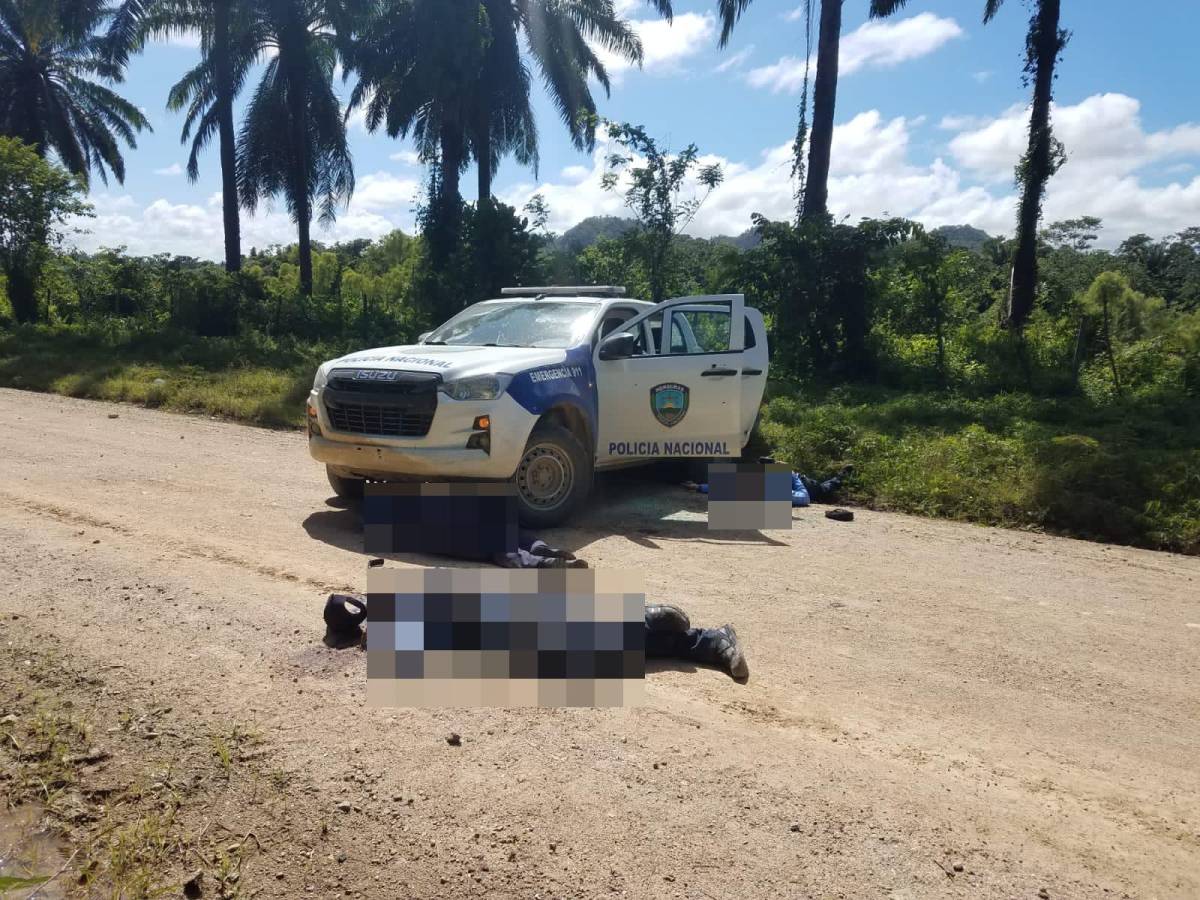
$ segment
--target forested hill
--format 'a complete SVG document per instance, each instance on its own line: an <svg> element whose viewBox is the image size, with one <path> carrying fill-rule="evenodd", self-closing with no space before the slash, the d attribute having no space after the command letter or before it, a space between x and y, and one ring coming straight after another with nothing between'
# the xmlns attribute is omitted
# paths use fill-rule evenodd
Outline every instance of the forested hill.
<svg viewBox="0 0 1200 900"><path fill-rule="evenodd" d="M590 216L563 232L555 241L558 248L576 253L603 239L619 238L637 225L633 219L616 216ZM951 247L967 249L977 253L991 236L987 232L969 225L949 225L933 229L932 233L943 237ZM729 245L741 250L753 249L761 242L758 234L752 229L748 229L736 236L720 235L708 239L711 243Z"/></svg>
<svg viewBox="0 0 1200 900"><path fill-rule="evenodd" d="M576 253L603 239L618 238L632 230L636 224L633 219L615 216L593 216L583 219L556 238L556 248ZM729 245L741 250L751 249L760 243L759 236L750 228L736 236L721 235L706 239L712 243Z"/></svg>
<svg viewBox="0 0 1200 900"><path fill-rule="evenodd" d="M948 225L933 229L932 233L945 239L950 246L956 248L961 248L976 252L980 251L985 242L989 240L991 236L984 231L969 225Z"/></svg>

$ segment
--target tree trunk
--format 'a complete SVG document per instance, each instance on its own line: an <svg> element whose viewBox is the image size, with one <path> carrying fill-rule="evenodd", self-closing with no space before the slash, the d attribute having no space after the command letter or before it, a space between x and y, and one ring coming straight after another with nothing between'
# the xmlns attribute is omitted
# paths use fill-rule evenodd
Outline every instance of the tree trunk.
<svg viewBox="0 0 1200 900"><path fill-rule="evenodd" d="M1122 394L1121 384L1114 352L1109 303L1106 299L1103 306L1103 328L1105 337L1106 353L1109 362L1115 390L1118 396Z"/></svg>
<svg viewBox="0 0 1200 900"><path fill-rule="evenodd" d="M1084 315L1080 317L1077 331L1072 363L1072 384L1078 388L1079 374L1086 345L1086 341L1088 321L1088 317Z"/></svg>
<svg viewBox="0 0 1200 900"><path fill-rule="evenodd" d="M277 57L287 80L286 99L288 110L287 147L283 148L287 155L289 172L288 197L298 232L299 286L302 297L311 297L313 290L312 255L310 234L311 220L311 200L309 188L309 149L308 109L306 92L307 56L311 50L305 25L301 21L281 31Z"/></svg>
<svg viewBox="0 0 1200 900"><path fill-rule="evenodd" d="M821 0L816 76L813 95L813 117L809 140L808 164L802 218L806 220L820 219L827 215L828 184L836 102L842 9L842 0Z"/></svg>
<svg viewBox="0 0 1200 900"><path fill-rule="evenodd" d="M477 156L478 200L482 201L490 199L493 174L491 158L491 137L490 130L486 121L475 128L474 142Z"/></svg>
<svg viewBox="0 0 1200 900"><path fill-rule="evenodd" d="M296 236L298 240L300 256L300 293L312 297L312 241L310 237L310 229L312 225L312 205L308 200L308 133L307 110L302 91L293 85L288 92L289 96L298 96L299 100L292 100L293 127L295 145L293 149L292 190L296 221Z"/></svg>
<svg viewBox="0 0 1200 900"><path fill-rule="evenodd" d="M230 52L230 0L217 0L214 6L213 58L216 77L216 93L215 104L217 109L222 187L222 200L226 272L235 272L241 269L240 226L236 174L236 139L233 115L233 91Z"/></svg>
<svg viewBox="0 0 1200 900"><path fill-rule="evenodd" d="M461 203L460 181L463 156L462 131L454 125L448 124L442 128L441 149L441 187L440 200L444 212L452 210L457 212Z"/></svg>
<svg viewBox="0 0 1200 900"><path fill-rule="evenodd" d="M307 197L303 202L303 213L298 213L297 225L298 233L299 277L301 294L305 297L311 297L313 292L313 279L312 254L310 232L310 215L308 211Z"/></svg>
<svg viewBox="0 0 1200 900"><path fill-rule="evenodd" d="M1033 98L1029 132L1029 140L1024 166L1023 191L1018 213L1017 244L1013 261L1013 273L1007 321L1010 326L1019 330L1028 319L1033 309L1038 276L1037 257L1037 229L1046 182L1053 173L1053 142L1050 119L1055 63L1066 39L1059 32L1060 0L1040 0L1028 40L1032 60L1035 64Z"/></svg>
<svg viewBox="0 0 1200 900"><path fill-rule="evenodd" d="M6 287L15 320L19 323L32 323L37 321L38 317L33 266L28 263L16 263L6 268Z"/></svg>
<svg viewBox="0 0 1200 900"><path fill-rule="evenodd" d="M459 222L461 207L460 183L462 163L465 149L462 129L455 123L446 122L442 126L440 136L440 151L438 192L435 201L434 217L429 232L431 261L436 269L444 270L458 245L460 234Z"/></svg>

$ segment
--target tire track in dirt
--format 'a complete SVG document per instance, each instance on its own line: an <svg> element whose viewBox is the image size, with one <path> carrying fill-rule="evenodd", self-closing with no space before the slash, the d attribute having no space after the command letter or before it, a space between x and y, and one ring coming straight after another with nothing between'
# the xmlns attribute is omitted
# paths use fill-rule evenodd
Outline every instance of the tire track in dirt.
<svg viewBox="0 0 1200 900"><path fill-rule="evenodd" d="M735 623L748 649L753 679L742 687L711 671L669 668L649 673L646 708L631 710L374 710L360 706L366 675L356 650L338 654L321 646L320 601L332 589L361 588L365 562L352 513L327 507L324 479L297 436L139 409L0 390L0 418L20 425L0 433L0 563L11 573L0 613L21 615L20 635L53 637L55 652L150 709L171 695L180 734L204 737L212 721L234 722L262 731L273 765L298 773L314 829L330 820L336 839L311 856L312 886L248 870L242 889L265 897L334 896L351 887L365 897L591 896L670 897L1034 897L1043 886L1053 897L1200 896L1195 746L1200 746L1200 630L1184 627L1200 621L1200 560L864 511L851 526L832 526L807 510L771 541L720 540L667 516L682 506L673 488L637 483L553 539L600 566L644 573L648 598L682 604L698 624Z"/></svg>
<svg viewBox="0 0 1200 900"><path fill-rule="evenodd" d="M177 556L222 563L262 576L327 592L354 592L362 589L353 585L329 582L251 561L214 546L181 541L143 533L120 523L64 508L60 505L31 499L0 490L0 498L35 515L43 516L68 525L81 525L106 531L134 540L159 540L158 549L168 549Z"/></svg>

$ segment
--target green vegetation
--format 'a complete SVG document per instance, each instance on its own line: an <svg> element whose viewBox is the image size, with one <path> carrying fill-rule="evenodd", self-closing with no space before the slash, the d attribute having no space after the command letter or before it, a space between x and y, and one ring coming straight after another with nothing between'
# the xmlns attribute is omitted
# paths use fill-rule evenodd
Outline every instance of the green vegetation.
<svg viewBox="0 0 1200 900"><path fill-rule="evenodd" d="M28 145L14 138L0 137L0 271L5 277L6 291L14 317L19 321L30 321L37 317L38 307L36 293L43 268L62 235L69 217L87 214L89 208L82 198L81 183L59 167L49 164Z"/></svg>
<svg viewBox="0 0 1200 900"><path fill-rule="evenodd" d="M769 322L773 381L761 432L779 454L813 473L851 461L858 469L849 491L864 504L1200 553L1200 464L1194 412L1200 399L1200 227L1163 239L1134 234L1112 252L1093 249L1103 223L1089 216L1041 225L1041 202L1047 181L1066 159L1050 122L1054 74L1069 35L1060 26L1060 0L1032 1L1023 67L1032 91L1028 147L1016 174L1022 194L1014 240L995 239L965 225L935 230L901 219L834 222L826 212L842 8L841 0L805 0L806 59L813 58L814 6L820 6L810 132L807 74L793 149L795 220L781 223L757 216L737 238L695 239L681 233L722 175L701 163L694 144L668 154L641 125L602 121L589 84L610 85L597 47L635 64L643 58L641 40L608 0L211 0L118 0L89 4L12 0L0 14L0 384L197 411L273 426L297 426L315 365L351 348L407 343L464 307L517 283L614 283L648 300L691 293L743 293ZM119 143L131 146L145 119L110 89L148 37L186 30L201 35L201 60L164 97L170 109L184 110L189 177L196 178L202 151L216 138L222 177L225 265L177 256L131 257L118 247L87 255L58 249L64 228L88 210L80 195L89 173L123 175ZM537 71L576 147L591 150L599 122L614 145L604 185L622 195L636 219L584 221L559 238L545 232L550 211L539 195L520 212L491 198L492 174L505 157L536 166L538 151L531 93ZM413 139L429 175L417 233L324 246L308 236L311 217L332 218L355 186L342 109L331 81L337 70L354 83L348 108L362 108L368 129ZM281 197L297 225L297 245L241 252L239 209ZM723 45L752 0L716 0ZM472 163L478 174L479 202L463 203L459 180ZM251 74L258 78L239 127L232 110ZM892 16L907 0L869 0L871 16ZM54 114L27 106L38 91L55 93ZM998 14L1004 0L983 0L984 22ZM671 19L670 0L653 0L658 14Z"/></svg>
<svg viewBox="0 0 1200 900"><path fill-rule="evenodd" d="M827 391L802 391L773 399L764 409L763 435L779 455L813 474L835 470L848 461L856 467L848 491L849 498L872 507L987 524L1041 530L1078 537L1191 553L1200 552L1200 427L1189 405L1165 406L1123 402L1099 407L1081 398L1039 398L1022 392L972 399L950 394L902 392L876 388L838 388Z"/></svg>
<svg viewBox="0 0 1200 900"><path fill-rule="evenodd" d="M1200 231L1193 229L1162 242L1134 236L1114 252L1091 250L1101 223L1083 220L1055 223L1042 234L1040 307L1020 335L998 327L1005 294L1007 242L987 238L977 252L956 248L898 219L809 233L784 223L759 223L760 244L743 252L725 242L678 238L671 247L667 294L744 290L770 319L775 373L761 434L774 452L812 474L854 463L850 498L874 507L1200 553L1200 427L1194 414L1200 394ZM395 233L377 244L365 241L316 249L314 298L299 297L293 248L252 255L237 277L195 260L131 258L116 252L54 256L43 302L55 325L11 327L0 333L0 384L201 412L272 426L300 427L303 403L317 363L354 348L408 341L431 320L415 293L426 266L422 240ZM521 268L505 273L482 267L470 243L454 276L467 297L488 296L487 278L625 281L635 295L646 296L649 277L633 231L580 248L532 231L509 209L503 246L521 247ZM809 276L818 265L838 278L821 282ZM799 298L790 321L781 297ZM196 334L219 325L231 334Z"/></svg>
<svg viewBox="0 0 1200 900"><path fill-rule="evenodd" d="M305 402L317 364L349 349L349 345L338 347L256 337L235 338L201 337L175 332L126 332L94 328L37 326L0 334L0 385L94 399L129 402L180 412L201 412L265 426L298 427L303 423Z"/></svg>

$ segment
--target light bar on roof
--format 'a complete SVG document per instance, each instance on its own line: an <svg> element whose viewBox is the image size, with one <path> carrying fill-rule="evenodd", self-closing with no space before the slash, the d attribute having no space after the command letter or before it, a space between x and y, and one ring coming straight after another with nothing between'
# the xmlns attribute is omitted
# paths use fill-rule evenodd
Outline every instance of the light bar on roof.
<svg viewBox="0 0 1200 900"><path fill-rule="evenodd" d="M545 286L507 287L501 289L501 296L598 296L621 297L625 295L626 288L622 286L601 285L603 286L590 285L592 286Z"/></svg>

